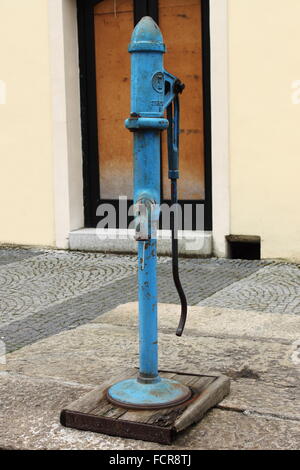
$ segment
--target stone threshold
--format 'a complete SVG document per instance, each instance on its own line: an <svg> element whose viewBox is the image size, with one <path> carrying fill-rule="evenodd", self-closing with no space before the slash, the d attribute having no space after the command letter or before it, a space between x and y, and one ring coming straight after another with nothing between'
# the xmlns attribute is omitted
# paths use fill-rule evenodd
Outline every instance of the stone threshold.
<svg viewBox="0 0 300 470"><path fill-rule="evenodd" d="M71 231L69 235L69 247L71 250L119 253L136 253L137 249L137 244L134 239L135 231L132 229L110 229L82 228L82 229ZM179 254L187 256L204 256L208 257L212 255L212 232L206 231L193 231L185 230L178 232L179 236L178 242ZM158 254L164 256L171 256L171 230L158 230Z"/></svg>

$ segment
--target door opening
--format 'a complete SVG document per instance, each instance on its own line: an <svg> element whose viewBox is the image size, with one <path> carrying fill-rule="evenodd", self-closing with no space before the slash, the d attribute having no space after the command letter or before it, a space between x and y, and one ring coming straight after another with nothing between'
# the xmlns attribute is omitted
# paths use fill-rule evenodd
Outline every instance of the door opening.
<svg viewBox="0 0 300 470"><path fill-rule="evenodd" d="M180 163L179 198L186 224L185 229L211 230L211 180L210 157L210 83L209 38L209 9L207 0L161 0L157 1L109 0L78 0L78 9L82 111L84 168L85 223L87 227L95 227L100 220L96 213L99 204L112 204L116 210L118 223L119 197L124 195L127 199L127 209L132 203L132 136L124 127L124 120L127 116L130 108L130 59L127 49L134 23L146 14L151 16L157 21L164 35L168 51L165 63L166 70L172 70L187 85L181 100ZM166 133L162 137L161 165L162 175L162 201L170 205L170 193L167 169ZM128 216L118 228L126 228L133 218ZM203 221L196 225L196 213L204 213ZM192 215L191 220L185 217L185 207Z"/></svg>

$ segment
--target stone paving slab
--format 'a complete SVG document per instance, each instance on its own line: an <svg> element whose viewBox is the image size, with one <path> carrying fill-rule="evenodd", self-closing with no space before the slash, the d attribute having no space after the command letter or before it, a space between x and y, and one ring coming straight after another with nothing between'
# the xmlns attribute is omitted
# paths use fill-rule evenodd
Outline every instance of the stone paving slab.
<svg viewBox="0 0 300 470"><path fill-rule="evenodd" d="M75 330L59 334L26 347L7 356L7 370L30 376L46 376L69 380L85 384L97 384L110 374L112 370L118 372L124 369L124 360L127 367L134 367L138 365L138 343L136 330L103 324L104 325L84 325ZM292 363L292 350L291 345L270 342L228 338L215 338L199 336L186 336L180 339L170 334L161 333L159 338L160 350L160 367L185 372L188 363L189 372L194 373L217 372L234 377L242 376L259 378L263 382L277 384L281 386L296 387L299 382L299 369Z"/></svg>
<svg viewBox="0 0 300 470"><path fill-rule="evenodd" d="M104 255L106 254L57 251L48 251L44 252L37 251L35 258L27 259L0 267L0 336L5 342L8 353L33 342L68 329L82 325L117 306L137 299L137 256ZM267 261L249 261L214 259L191 259L180 259L180 270L189 305L194 305L221 289L250 275L271 262ZM158 283L159 301L164 302L180 303L174 286L170 258L160 257L158 261ZM0 250L0 254L6 250Z"/></svg>
<svg viewBox="0 0 300 470"><path fill-rule="evenodd" d="M163 446L65 429L59 425L59 412L64 406L112 375L117 375L129 366L138 366L136 266L136 256L124 256L44 250L14 250L10 248L0 251L0 335L4 341L8 352L6 365L0 365L0 448L99 449L155 449ZM199 424L182 435L172 448L179 449L246 449L250 448L297 449L300 442L300 355L295 352L300 343L299 266L282 262L203 259L180 259L181 275L190 306L187 327L182 338L175 337L180 311L177 295L172 280L170 258L160 258L158 266L159 299L166 304L159 305L160 329L160 367L166 369L199 373L225 373L232 378L231 394Z"/></svg>
<svg viewBox="0 0 300 470"><path fill-rule="evenodd" d="M8 376L10 377L0 377L0 387L2 394L2 398L0 406L0 449L38 450L106 450L159 450L230 449L297 449L299 445L299 422L263 417L251 416L240 413L215 409L208 413L200 423L181 435L172 446L163 446L158 444L111 437L104 435L64 428L59 423L59 412L71 401L80 397L87 390L79 385L73 385L40 379Z"/></svg>
<svg viewBox="0 0 300 470"><path fill-rule="evenodd" d="M285 420L299 421L299 446L300 444L300 389L299 385L285 387L278 383L268 383L255 379L247 379L247 374L250 370L244 369L245 378L236 379L234 375L231 384L231 392L229 396L224 399L219 407L220 409L237 410L248 415L254 415L267 416L275 418L281 418ZM236 375L243 375L239 373Z"/></svg>
<svg viewBox="0 0 300 470"><path fill-rule="evenodd" d="M265 337L248 339L238 336L238 328L233 338L229 330L223 334L223 338L203 335L201 325L196 333L192 330L180 339L162 329L160 336L160 368L186 371L188 366L189 372L195 373L218 372L225 373L234 379L231 396L225 400L225 406L230 408L277 415L300 420L300 404L296 397L299 392L299 365L293 363L291 342L286 340L282 343L274 340L274 331L270 333L271 342ZM65 332L34 344L8 355L6 369L11 373L16 373L28 376L55 378L56 380L71 381L85 385L97 385L113 374L119 374L124 370L126 358L126 367L136 366L138 359L137 328L128 327L125 321L122 326L105 323L95 323L82 326L73 331ZM113 319L116 313L122 316L122 309L119 308L105 316ZM124 320L128 311L128 304L124 309ZM228 323L234 324L234 318L228 318ZM173 311L170 304L168 310Z"/></svg>
<svg viewBox="0 0 300 470"><path fill-rule="evenodd" d="M229 309L231 308L188 306L188 316L184 332L184 336L210 336L223 338L226 337L235 337L253 339L259 339L280 342L291 345L295 341L300 340L300 318L294 315L275 315L263 312ZM137 302L132 302L118 307L94 319L92 323L107 323L113 325L120 326L137 327L138 323L138 306ZM160 303L158 307L158 320L161 331L170 333L175 332L180 316L180 306L172 304L162 304Z"/></svg>
<svg viewBox="0 0 300 470"><path fill-rule="evenodd" d="M101 321L85 325L71 331L61 333L26 347L7 356L7 364L0 376L1 401L0 410L2 417L0 421L0 448L37 449L161 449L169 447L66 429L59 425L59 412L63 407L109 377L118 375L126 368L137 364L137 332L134 326L106 324ZM182 339L168 333L168 328L163 328L160 337L160 368L185 371L198 372L224 372L232 377L231 394L199 424L180 436L171 449L295 449L299 447L300 433L299 382L299 365L292 363L290 345L274 341L274 329L270 334L271 342L264 338L246 339L238 336L238 327L233 339L229 328L222 338L202 335L202 325L197 332L192 328ZM126 305L123 314L121 307L106 315L106 321L117 317L125 319L129 309ZM177 307L168 305L169 318L164 317L163 326L168 327L171 315ZM232 325L235 319L228 316L228 323ZM279 325L275 326L275 334L279 333ZM290 336L283 342L289 343ZM197 307L202 314L204 309Z"/></svg>
<svg viewBox="0 0 300 470"><path fill-rule="evenodd" d="M201 301L198 305L217 306L236 309L255 310L277 314L300 314L300 265L275 264L275 265L266 266L246 278L239 281L219 291L210 297Z"/></svg>
<svg viewBox="0 0 300 470"><path fill-rule="evenodd" d="M299 445L300 431L299 422L275 419L259 416L249 416L239 413L224 411L217 409L213 409L200 424L190 429L185 435L178 439L177 445L179 449L202 449L233 450L299 450Z"/></svg>

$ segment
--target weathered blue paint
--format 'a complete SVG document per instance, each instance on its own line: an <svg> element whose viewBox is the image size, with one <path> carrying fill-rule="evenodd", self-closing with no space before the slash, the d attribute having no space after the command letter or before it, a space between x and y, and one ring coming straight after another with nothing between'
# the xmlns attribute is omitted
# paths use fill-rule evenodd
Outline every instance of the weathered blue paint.
<svg viewBox="0 0 300 470"><path fill-rule="evenodd" d="M180 402L190 397L190 389L177 382L159 378L158 369L157 297L157 281L156 277L157 263L157 252L156 227L158 225L160 197L160 132L168 127L169 121L164 118L165 103L171 102L174 96L172 90L165 98L165 79L172 83L177 79L164 71L163 62L163 55L165 51L162 34L154 21L149 17L144 17L137 25L132 35L129 51L131 55L131 116L125 123L126 127L134 133L134 203L146 209L136 219L136 238L138 242L138 261L140 364L139 378L119 382L108 389L108 398L114 402L137 406L159 406L166 405L170 402Z"/></svg>
<svg viewBox="0 0 300 470"><path fill-rule="evenodd" d="M138 291L139 309L139 335L140 357L140 376L150 378L154 381L157 381L158 375L158 348L157 325L157 290L156 267L156 240L152 239L146 242L138 242L138 256L139 260L138 273L139 293Z"/></svg>
<svg viewBox="0 0 300 470"><path fill-rule="evenodd" d="M165 407L179 404L187 400L191 395L191 391L187 397L187 387L171 379L163 379L158 383L143 384L138 382L136 379L128 379L113 385L110 389L110 394L116 405L124 405L129 407L137 407L154 408Z"/></svg>
<svg viewBox="0 0 300 470"><path fill-rule="evenodd" d="M148 200L152 206L160 203L160 131L168 127L168 122L164 117L164 78L163 55L165 48L162 35L158 27L150 17L144 17L138 24L133 32L129 49L131 56L131 118L126 121L126 127L134 131L134 202ZM140 379L145 378L153 382L159 381L158 370L157 306L157 290L156 269L157 247L156 235L148 233L148 240L138 241L138 252L139 262L138 273L139 295L139 323L140 345ZM152 223L158 222L152 218Z"/></svg>

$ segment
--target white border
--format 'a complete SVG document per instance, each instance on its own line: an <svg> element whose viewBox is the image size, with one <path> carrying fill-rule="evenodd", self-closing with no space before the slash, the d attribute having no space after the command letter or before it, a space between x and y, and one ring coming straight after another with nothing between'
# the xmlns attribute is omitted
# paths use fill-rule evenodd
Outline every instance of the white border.
<svg viewBox="0 0 300 470"><path fill-rule="evenodd" d="M53 114L53 140L55 175L55 182L54 186L55 202L56 247L61 248L69 248L68 233L84 227L82 161L80 111L77 18L76 0L48 0L49 15ZM228 76L228 0L210 0L211 69L212 119L212 189L213 211L213 254L220 257L226 256L226 245L225 236L230 233L229 153Z"/></svg>
<svg viewBox="0 0 300 470"><path fill-rule="evenodd" d="M57 248L69 248L69 232L84 226L83 203L82 151L81 138L80 105L80 99L78 45L76 0L48 0L49 24L49 36L51 71L52 94L53 132L54 174L55 235L56 244Z"/></svg>
<svg viewBox="0 0 300 470"><path fill-rule="evenodd" d="M210 24L211 46L211 94L212 128L212 198L213 212L212 216L213 224L213 252L215 256L222 257L227 256L227 250L225 236L230 234L230 192L229 169L229 78L228 35L228 0L210 0Z"/></svg>

